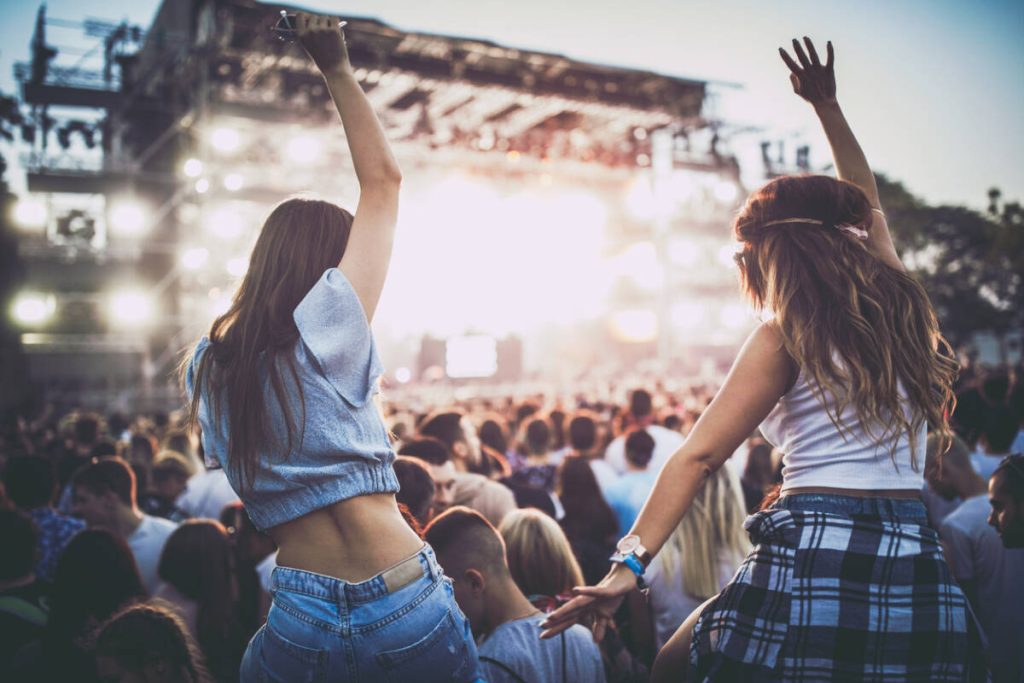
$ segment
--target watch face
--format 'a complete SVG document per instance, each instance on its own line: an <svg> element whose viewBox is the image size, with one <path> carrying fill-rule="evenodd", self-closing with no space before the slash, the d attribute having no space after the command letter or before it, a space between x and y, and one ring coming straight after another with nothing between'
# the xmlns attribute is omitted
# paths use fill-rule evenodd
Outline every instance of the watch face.
<svg viewBox="0 0 1024 683"><path fill-rule="evenodd" d="M633 553L640 544L640 540L638 536L634 535L627 535L620 540L616 547L621 554L626 555Z"/></svg>

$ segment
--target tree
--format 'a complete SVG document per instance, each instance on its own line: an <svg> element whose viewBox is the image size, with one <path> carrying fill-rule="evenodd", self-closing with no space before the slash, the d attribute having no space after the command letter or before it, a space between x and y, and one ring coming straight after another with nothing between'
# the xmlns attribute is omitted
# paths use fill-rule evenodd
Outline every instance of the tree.
<svg viewBox="0 0 1024 683"><path fill-rule="evenodd" d="M1001 193L995 189L989 192L990 207L986 214L965 207L944 205L932 206L911 194L901 183L878 176L879 190L896 245L905 262L925 287L936 309L944 333L954 345L966 344L977 332L991 332L1002 338L1008 331L1021 329L1024 324L1024 213L1018 202L1008 203L999 208Z"/></svg>

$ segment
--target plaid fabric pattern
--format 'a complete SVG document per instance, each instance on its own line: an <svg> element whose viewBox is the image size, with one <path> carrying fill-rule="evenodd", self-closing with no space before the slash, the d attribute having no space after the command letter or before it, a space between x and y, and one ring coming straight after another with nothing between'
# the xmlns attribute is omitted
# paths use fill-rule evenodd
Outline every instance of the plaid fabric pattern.
<svg viewBox="0 0 1024 683"><path fill-rule="evenodd" d="M926 525L873 516L771 508L750 516L744 523L754 547L729 584L702 613L694 629L690 655L692 679L704 681L827 681L912 682L987 680L980 639L965 598L944 562L936 532Z"/></svg>

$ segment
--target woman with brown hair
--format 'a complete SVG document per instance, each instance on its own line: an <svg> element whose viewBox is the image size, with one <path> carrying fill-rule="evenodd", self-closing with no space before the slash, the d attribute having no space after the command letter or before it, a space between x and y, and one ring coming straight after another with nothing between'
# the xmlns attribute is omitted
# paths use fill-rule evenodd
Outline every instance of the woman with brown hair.
<svg viewBox="0 0 1024 683"><path fill-rule="evenodd" d="M720 391L663 470L636 523L618 545L614 569L595 587L578 588L579 596L549 617L544 637L553 636L587 610L606 620L625 594L643 583L644 570L692 505L698 490L757 426L786 456L781 498L744 522L754 547L726 587L692 614L660 653L653 678L666 681L687 671L697 680L903 680L958 681L985 676L977 655L976 631L965 598L951 576L920 498L927 427L949 437L947 417L956 365L923 288L905 270L895 251L870 168L837 103L831 43L824 64L807 38L806 49L794 40L795 60L783 51L795 92L813 105L831 145L839 180L821 176L779 177L752 195L734 222L734 233L742 248L737 257L743 291L756 307L775 315L756 329L744 345Z"/></svg>
<svg viewBox="0 0 1024 683"><path fill-rule="evenodd" d="M333 203L307 199L285 200L272 211L259 233L245 274L227 312L215 320L209 334L200 341L186 367L186 385L191 397L191 420L200 424L205 453L220 463L255 525L270 535L279 549L267 622L251 640L241 666L242 680L371 680L474 681L477 677L476 651L469 627L430 548L406 525L394 497L399 485L392 466L395 457L375 396L382 369L370 327L388 270L396 224L401 173L374 112L354 73L337 18L298 13L291 28L322 74L342 122L361 192L355 216Z"/></svg>

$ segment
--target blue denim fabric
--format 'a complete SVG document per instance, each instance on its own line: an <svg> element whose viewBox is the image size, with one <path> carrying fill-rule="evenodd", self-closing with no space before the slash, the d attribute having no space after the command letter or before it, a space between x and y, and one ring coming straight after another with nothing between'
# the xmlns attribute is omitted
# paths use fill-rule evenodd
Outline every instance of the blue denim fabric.
<svg viewBox="0 0 1024 683"><path fill-rule="evenodd" d="M362 304L350 283L337 268L328 269L298 305L292 315L300 336L292 348L272 359L285 386L289 407L297 429L290 453L282 445L260 452L254 480L242 499L253 523L262 530L290 521L333 503L366 494L398 492L398 482L392 466L395 457L378 407L372 399L383 369ZM200 390L199 419L206 459L223 467L235 492L242 492L237 471L228 465L228 416L223 395L217 412L206 380ZM285 413L274 399L266 369L262 368L268 425L278 444L287 444ZM186 378L187 392L194 394L196 367L205 352L216 353L215 346L205 337L197 344ZM288 366L290 359L297 373L297 387Z"/></svg>
<svg viewBox="0 0 1024 683"><path fill-rule="evenodd" d="M828 513L851 517L863 516L879 518L886 521L928 525L926 508L920 499L907 499L876 497L864 497L829 494L796 494L783 496L772 504L770 508L797 511L807 511Z"/></svg>
<svg viewBox="0 0 1024 683"><path fill-rule="evenodd" d="M279 682L286 683L328 681L343 683L351 681L420 682L469 682L482 681L476 647L468 622L456 604L450 581L445 577L428 545L418 555L424 576L390 594L381 575L358 584L286 567L277 567L272 575L273 599L267 622L251 640L241 664L241 682Z"/></svg>

